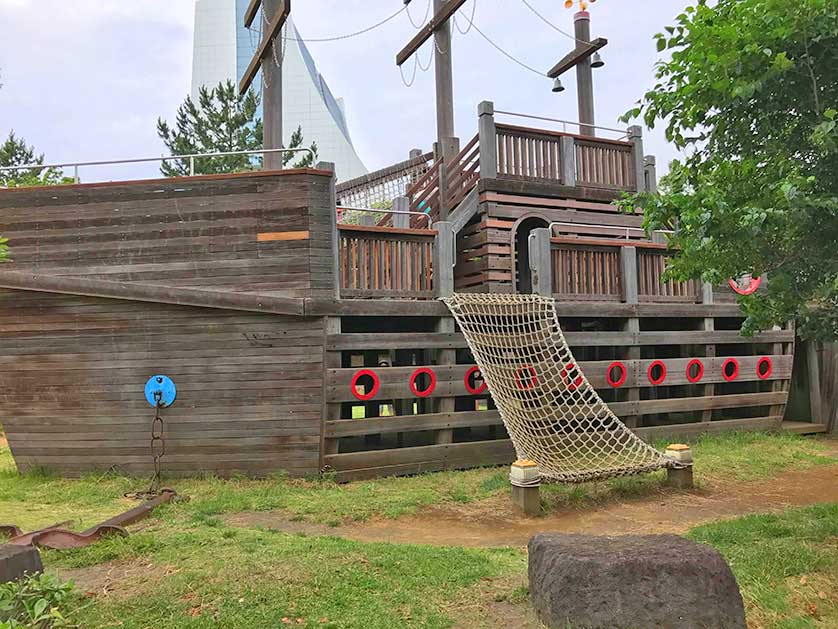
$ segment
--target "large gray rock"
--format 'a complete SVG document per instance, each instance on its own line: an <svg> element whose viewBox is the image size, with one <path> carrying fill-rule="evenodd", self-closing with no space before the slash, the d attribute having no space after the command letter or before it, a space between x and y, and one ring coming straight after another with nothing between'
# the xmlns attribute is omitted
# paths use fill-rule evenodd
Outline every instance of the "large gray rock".
<svg viewBox="0 0 838 629"><path fill-rule="evenodd" d="M22 577L26 574L33 574L40 573L43 569L40 557L39 552L35 547L31 546L0 545L0 583L4 583L16 580Z"/></svg>
<svg viewBox="0 0 838 629"><path fill-rule="evenodd" d="M529 541L529 585L532 602L541 621L552 629L611 628L627 629L644 628L728 628L745 629L744 607L736 581L728 565L718 552L711 548L674 535L620 536L615 537L561 534L538 534Z"/></svg>

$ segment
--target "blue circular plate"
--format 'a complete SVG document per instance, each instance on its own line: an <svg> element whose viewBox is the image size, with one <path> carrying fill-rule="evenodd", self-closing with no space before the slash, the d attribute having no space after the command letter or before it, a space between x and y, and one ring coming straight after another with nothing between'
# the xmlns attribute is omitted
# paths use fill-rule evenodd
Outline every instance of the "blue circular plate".
<svg viewBox="0 0 838 629"><path fill-rule="evenodd" d="M157 407L159 398L161 408L170 407L174 402L176 398L176 388L174 383L171 379L164 375L155 375L150 378L146 384L145 389L145 398L152 407Z"/></svg>

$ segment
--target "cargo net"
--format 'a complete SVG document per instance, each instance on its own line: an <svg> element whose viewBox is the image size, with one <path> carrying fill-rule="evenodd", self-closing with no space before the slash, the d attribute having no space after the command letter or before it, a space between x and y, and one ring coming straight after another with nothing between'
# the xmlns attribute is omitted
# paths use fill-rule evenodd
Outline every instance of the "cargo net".
<svg viewBox="0 0 838 629"><path fill-rule="evenodd" d="M535 295L503 295L458 294L444 300L456 319L470 347L514 445L518 458L535 461L544 480L577 483L647 472L676 465L674 461L641 440L620 421L598 395L576 363L562 333L552 299Z"/></svg>

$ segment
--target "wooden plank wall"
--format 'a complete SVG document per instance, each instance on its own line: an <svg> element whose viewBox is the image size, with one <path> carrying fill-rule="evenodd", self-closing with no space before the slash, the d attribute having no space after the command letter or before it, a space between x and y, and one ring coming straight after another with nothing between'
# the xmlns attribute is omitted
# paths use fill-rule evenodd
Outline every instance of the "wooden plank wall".
<svg viewBox="0 0 838 629"><path fill-rule="evenodd" d="M143 387L150 376L166 374L175 381L179 394L175 405L162 411L166 449L162 470L168 475L211 473L226 476L240 473L260 476L283 470L296 477L319 472L324 319L286 316L5 290L0 292L0 389L2 396L1 420L20 471L43 467L70 476L112 468L141 476L152 472L149 444L153 410L144 399Z"/></svg>
<svg viewBox="0 0 838 629"><path fill-rule="evenodd" d="M513 243L517 224L525 218L537 217L542 219L545 227L552 222L574 223L580 226L577 230L565 227L557 228L557 232L577 233L581 235L595 235L602 238L626 236L623 232L603 227L608 226L639 228L642 223L642 217L622 214L608 202L579 200L575 198L540 198L500 192L482 191L480 198L480 209L474 220L458 234L458 258L455 270L455 290L463 292L513 293L515 275Z"/></svg>
<svg viewBox="0 0 838 629"><path fill-rule="evenodd" d="M365 332L341 333L335 329L326 338L327 369L324 384L324 402L328 410L324 417L325 463L336 471L338 480L352 480L391 474L405 474L512 462L515 455L499 418L486 393L470 394L464 380L474 364L460 333L418 332ZM631 418L640 435L650 438L734 429L773 429L779 426L787 399L792 366L794 331L789 329L766 332L747 339L731 328L742 319L730 319L728 307L717 308L716 329L704 329L705 318L695 305L667 305L668 313L680 309L676 324L664 316L648 314L641 318L638 331L624 331L626 318L594 316L595 308L580 302L573 317L561 317L565 335L585 374L619 417ZM379 380L378 392L368 401L359 401L353 391L352 380L363 369L374 372ZM418 398L410 388L410 378L417 369L433 369L437 385L426 398ZM613 361L620 361L628 371L625 382L615 389L608 384L606 374ZM668 371L663 385L652 385L647 374L651 363L660 358ZM694 358L701 359L705 373L698 384L687 381L687 364ZM739 374L732 382L725 379L721 369L731 357L739 363ZM774 363L770 374L762 379L757 373L757 362L765 355ZM444 364L435 358L444 351L454 352L456 361ZM709 343L718 348L715 356L705 356L704 349ZM437 437L448 430L452 438L443 442ZM442 400L449 400L447 411L439 412ZM371 391L371 386L360 386L361 394ZM361 408L366 417L353 419Z"/></svg>
<svg viewBox="0 0 838 629"><path fill-rule="evenodd" d="M34 271L60 276L79 276L116 281L303 297L334 297L335 286L332 241L334 205L330 188L332 173L314 170L181 178L140 182L92 184L0 191L0 233L8 238L13 263L4 265L4 270Z"/></svg>

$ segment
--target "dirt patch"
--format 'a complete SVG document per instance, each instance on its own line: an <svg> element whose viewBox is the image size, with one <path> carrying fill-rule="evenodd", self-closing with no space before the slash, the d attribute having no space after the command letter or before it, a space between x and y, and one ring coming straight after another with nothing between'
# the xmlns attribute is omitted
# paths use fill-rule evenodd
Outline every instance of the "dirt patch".
<svg viewBox="0 0 838 629"><path fill-rule="evenodd" d="M229 526L246 528L255 527L292 534L300 534L316 536L341 536L340 528L325 525L302 520L293 519L288 512L274 510L272 511L249 511L233 514L223 518L224 523Z"/></svg>
<svg viewBox="0 0 838 629"><path fill-rule="evenodd" d="M539 629L543 628L529 602L526 579L526 575L513 575L504 577L482 578L478 584L463 591L455 601L444 608L445 614L454 619L454 629L470 629L474 627L515 627L521 629Z"/></svg>
<svg viewBox="0 0 838 629"><path fill-rule="evenodd" d="M178 571L174 565L157 565L146 560L136 560L134 561L113 561L82 568L62 569L54 570L58 577L65 581L73 581L77 589L88 596L107 598L113 596L123 598L131 597L146 591L150 591L162 580Z"/></svg>
<svg viewBox="0 0 838 629"><path fill-rule="evenodd" d="M224 519L231 526L257 526L286 532L337 536L362 541L477 547L524 547L533 534L546 531L573 532L602 535L642 533L682 533L702 523L753 513L778 512L790 507L838 501L838 466L827 465L781 474L771 479L737 484L726 483L688 492L663 492L647 497L612 502L599 506L566 507L545 517L529 518L520 515L505 495L471 504L428 507L416 515L397 519L379 519L335 527L288 519L288 513L273 511L239 513Z"/></svg>

